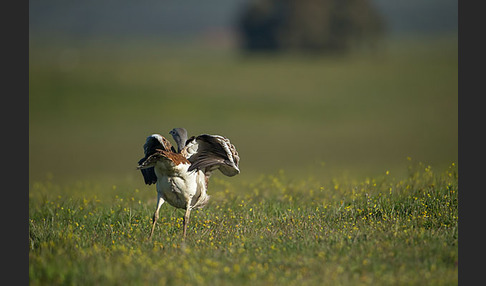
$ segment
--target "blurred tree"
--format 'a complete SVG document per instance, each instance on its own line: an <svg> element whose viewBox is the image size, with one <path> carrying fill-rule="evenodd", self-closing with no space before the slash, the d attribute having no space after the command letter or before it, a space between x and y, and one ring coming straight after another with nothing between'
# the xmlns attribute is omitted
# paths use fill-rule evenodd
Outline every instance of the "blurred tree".
<svg viewBox="0 0 486 286"><path fill-rule="evenodd" d="M268 50L272 51L283 50L299 50L344 52L363 45L374 49L384 34L385 26L383 18L371 3L371 0L255 0L248 3L241 15L238 25L238 31L241 37L242 48L248 51L257 51Z"/></svg>

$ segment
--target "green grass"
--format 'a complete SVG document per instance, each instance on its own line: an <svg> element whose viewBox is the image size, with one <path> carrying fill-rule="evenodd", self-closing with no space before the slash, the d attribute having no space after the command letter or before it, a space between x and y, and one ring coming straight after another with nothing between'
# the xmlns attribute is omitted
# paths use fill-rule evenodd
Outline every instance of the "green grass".
<svg viewBox="0 0 486 286"><path fill-rule="evenodd" d="M133 176L135 164L142 156L142 146L146 137L155 132L168 136L168 131L175 127L185 127L191 135L205 133L224 135L231 139L241 153L242 180L249 180L252 176L281 169L296 173L305 174L323 163L340 174L344 169L360 176L370 176L387 169L402 173L406 156L442 168L457 160L458 134L458 76L457 37L444 40L403 41L395 43L379 55L357 54L344 57L308 57L292 55L247 58L226 50L211 50L197 47L180 49L168 47L163 42L143 43L137 46L82 44L78 43L41 46L35 39L31 40L29 79L29 158L31 179L42 179L51 172L56 180L72 181L82 177L123 178ZM71 69L62 68L61 61L66 50L78 52L78 64Z"/></svg>
<svg viewBox="0 0 486 286"><path fill-rule="evenodd" d="M182 211L167 205L162 206L159 222L152 241L147 240L155 202L155 190L143 191L122 186L105 187L88 183L79 183L63 188L48 181L35 183L30 193L29 208L29 274L31 285L117 285L121 284L136 285L348 285L458 285L458 189L457 167L453 164L444 171L436 171L432 167L410 162L408 176L400 179L389 172L359 181L343 176L321 180L314 178L290 179L283 171L270 175L263 175L254 181L235 185L221 175L213 176L210 188L211 202L204 210L193 211L186 241L182 240Z"/></svg>

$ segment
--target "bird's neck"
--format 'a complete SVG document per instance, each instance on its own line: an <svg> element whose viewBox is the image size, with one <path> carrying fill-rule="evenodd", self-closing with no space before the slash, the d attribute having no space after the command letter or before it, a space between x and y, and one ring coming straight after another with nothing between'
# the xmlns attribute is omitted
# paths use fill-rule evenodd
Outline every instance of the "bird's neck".
<svg viewBox="0 0 486 286"><path fill-rule="evenodd" d="M187 139L187 136L180 136L176 138L175 139L176 143L178 147L178 153L181 153L182 149L185 147L185 143Z"/></svg>

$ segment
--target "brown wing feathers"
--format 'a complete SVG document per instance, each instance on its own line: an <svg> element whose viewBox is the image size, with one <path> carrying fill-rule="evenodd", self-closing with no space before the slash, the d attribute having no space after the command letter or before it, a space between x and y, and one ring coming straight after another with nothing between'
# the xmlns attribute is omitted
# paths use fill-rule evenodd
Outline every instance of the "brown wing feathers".
<svg viewBox="0 0 486 286"><path fill-rule="evenodd" d="M208 175L215 169L219 169L224 174L228 176L234 176L240 172L238 167L239 161L239 156L234 145L230 143L229 139L222 136L205 134L195 137L197 144L196 149L190 151L191 155L188 154L188 143L194 141L194 136L185 141L185 145L187 148L183 148L180 153L177 153L171 143L164 137L158 134L153 134L147 138L144 148L145 157L141 159L138 163L146 184L152 184L157 182L157 178L153 167L158 160L169 160L173 165L186 164L191 164L187 171L202 170Z"/></svg>
<svg viewBox="0 0 486 286"><path fill-rule="evenodd" d="M190 164L189 160L185 158L185 157L178 153L175 153L171 151L167 151L159 149L157 149L156 153L150 155L147 159L143 159L139 161L139 169L143 169L145 167L153 165L156 161L166 159L170 161L175 165L183 164L185 163Z"/></svg>
<svg viewBox="0 0 486 286"><path fill-rule="evenodd" d="M171 161L176 165L188 163L186 164L190 164L189 160L179 153L169 152L171 151L165 151L161 150L160 154Z"/></svg>
<svg viewBox="0 0 486 286"><path fill-rule="evenodd" d="M154 167L147 167L154 163L158 159L160 158L161 152L175 152L175 150L171 143L166 138L158 134L154 134L146 138L146 142L143 147L144 151L145 157L138 161L138 165L137 169L141 169L140 170L144 178L145 183L149 185L157 183L157 177L155 173ZM176 159L177 162L181 161Z"/></svg>

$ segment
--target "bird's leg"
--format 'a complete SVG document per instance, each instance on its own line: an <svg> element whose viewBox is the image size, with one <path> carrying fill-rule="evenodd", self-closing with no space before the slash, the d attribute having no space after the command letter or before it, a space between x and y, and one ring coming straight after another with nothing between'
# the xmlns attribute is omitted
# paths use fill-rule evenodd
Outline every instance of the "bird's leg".
<svg viewBox="0 0 486 286"><path fill-rule="evenodd" d="M188 226L190 218L190 214L191 210L190 204L189 202L184 216L183 225L183 237L185 240L186 236L187 226Z"/></svg>
<svg viewBox="0 0 486 286"><path fill-rule="evenodd" d="M155 228L156 223L158 219L158 212L156 211L153 216L153 220L151 232L149 238L150 241L152 238L153 233Z"/></svg>
<svg viewBox="0 0 486 286"><path fill-rule="evenodd" d="M149 238L150 241L152 238L153 233L155 228L156 223L159 217L159 211L161 207L164 202L164 200L161 195L162 194L158 193L157 200L157 204L156 209L153 216L153 220L151 232Z"/></svg>

